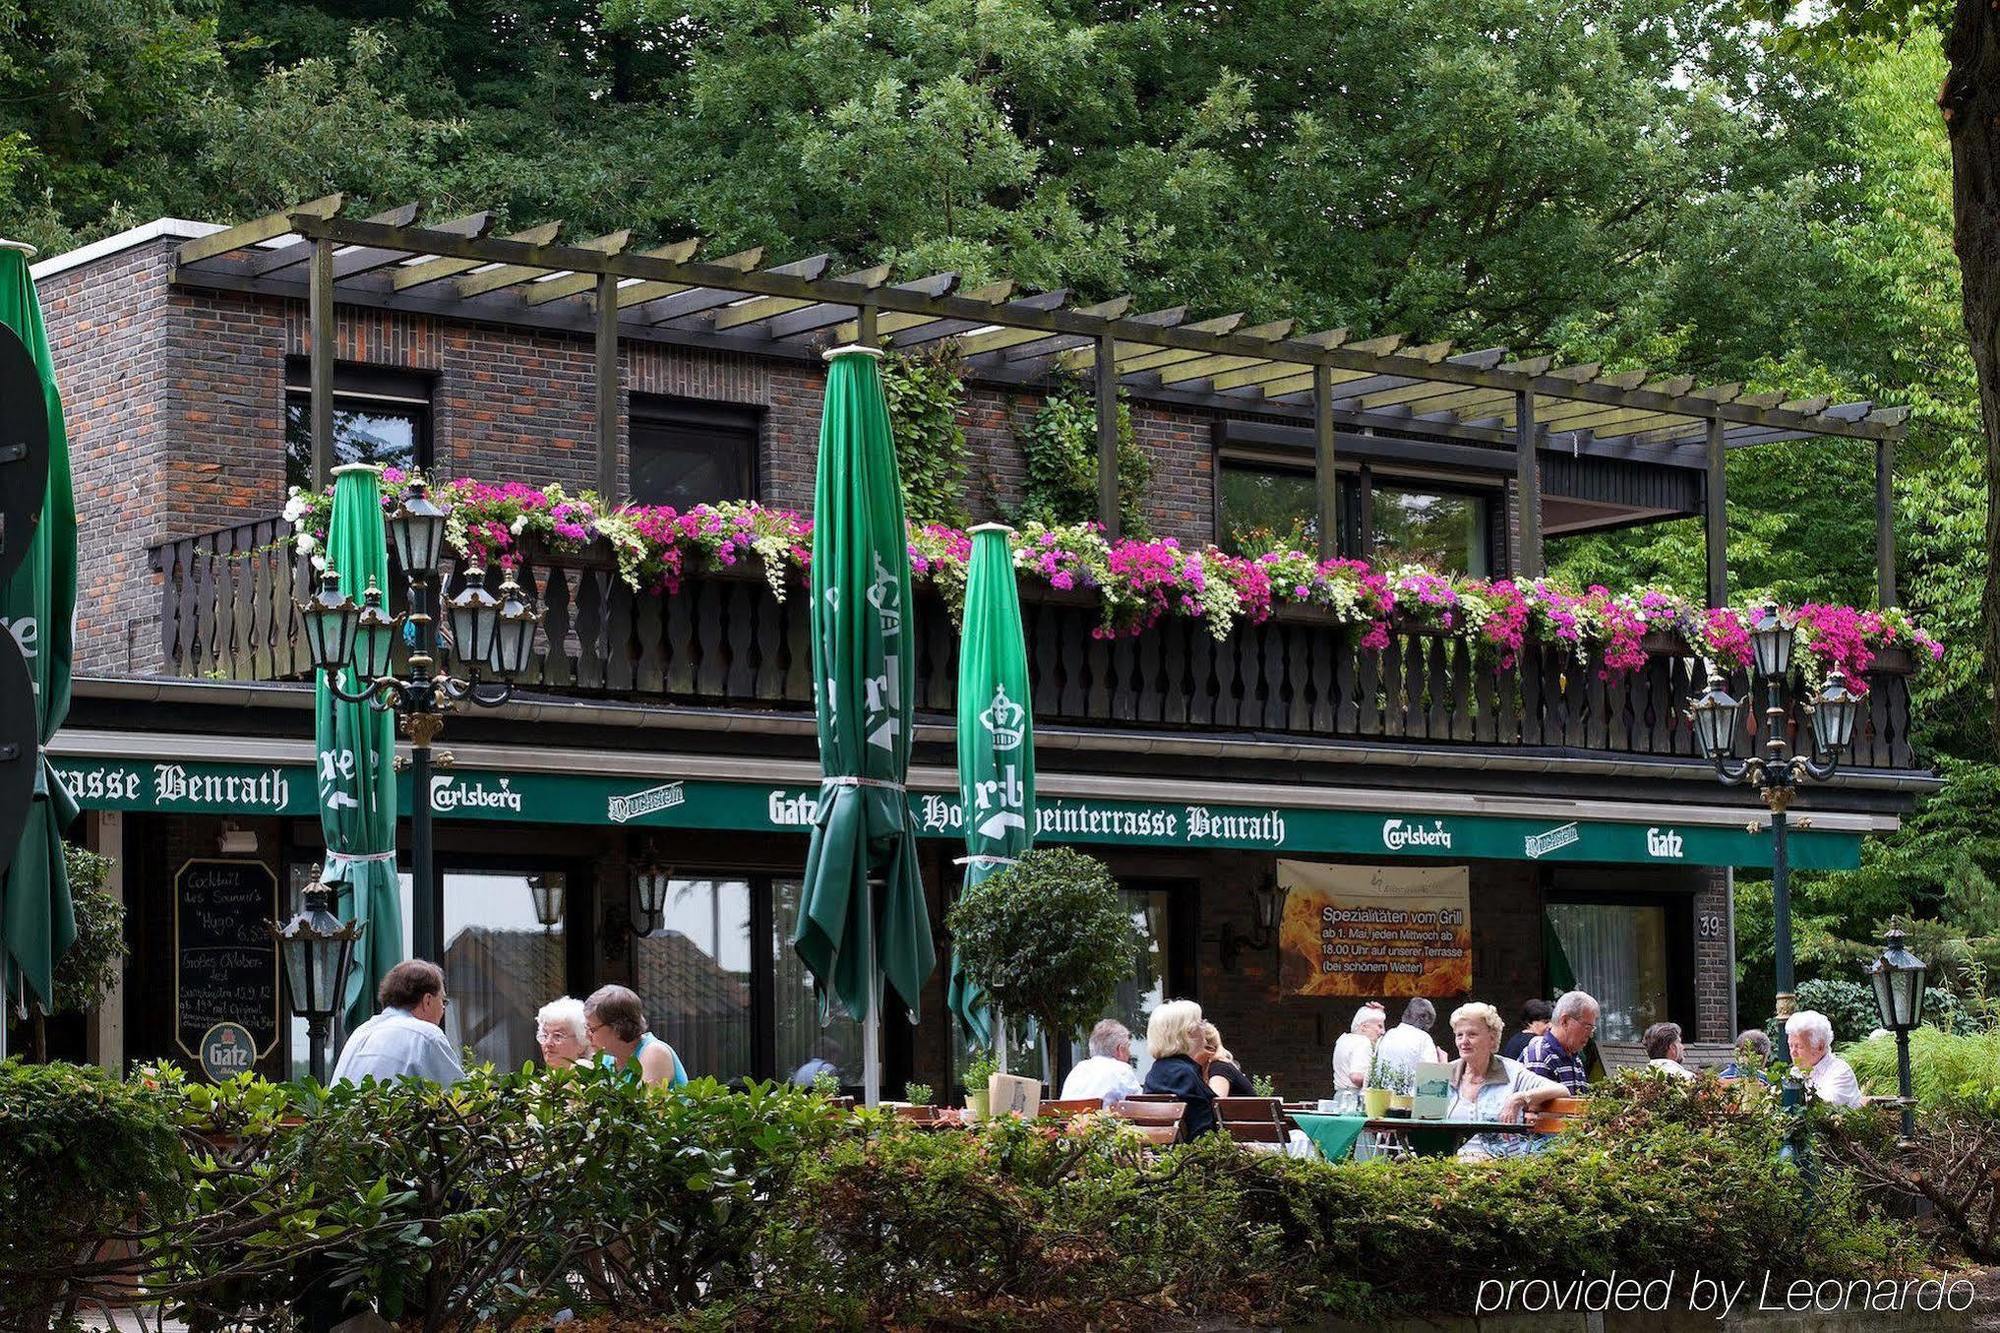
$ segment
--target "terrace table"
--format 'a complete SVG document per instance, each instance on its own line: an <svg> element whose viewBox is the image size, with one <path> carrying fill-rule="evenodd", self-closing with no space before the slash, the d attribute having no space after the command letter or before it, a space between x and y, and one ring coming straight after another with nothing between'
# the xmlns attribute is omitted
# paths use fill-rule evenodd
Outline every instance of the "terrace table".
<svg viewBox="0 0 2000 1333"><path fill-rule="evenodd" d="M1466 1139L1488 1132L1532 1135L1539 1133L1519 1122L1509 1123L1475 1121L1415 1120L1404 1118L1369 1118L1362 1115L1336 1115L1294 1111L1287 1115L1330 1162L1348 1158L1362 1132L1395 1132L1405 1136L1416 1155L1439 1156L1453 1154Z"/></svg>

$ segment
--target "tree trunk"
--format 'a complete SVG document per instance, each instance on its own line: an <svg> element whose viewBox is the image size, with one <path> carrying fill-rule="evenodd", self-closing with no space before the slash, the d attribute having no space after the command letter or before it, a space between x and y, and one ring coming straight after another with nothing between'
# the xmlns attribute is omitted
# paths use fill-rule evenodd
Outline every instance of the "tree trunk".
<svg viewBox="0 0 2000 1333"><path fill-rule="evenodd" d="M48 1063L48 1054L46 1024L46 1017L39 1004L31 1001L29 1009L29 1041L28 1062L39 1065Z"/></svg>
<svg viewBox="0 0 2000 1333"><path fill-rule="evenodd" d="M1986 487L1989 498L2000 492L2000 37L1991 0L1957 0L1946 43L1949 72L1938 98L1952 150L1955 246L1960 263L1964 322L1977 375L1986 445ZM2000 745L2000 637L2000 584L1991 575L2000 568L2000 504L1989 501L1985 541L1989 570L1982 597L1982 635L1988 677L1994 682L1988 717L1996 745Z"/></svg>

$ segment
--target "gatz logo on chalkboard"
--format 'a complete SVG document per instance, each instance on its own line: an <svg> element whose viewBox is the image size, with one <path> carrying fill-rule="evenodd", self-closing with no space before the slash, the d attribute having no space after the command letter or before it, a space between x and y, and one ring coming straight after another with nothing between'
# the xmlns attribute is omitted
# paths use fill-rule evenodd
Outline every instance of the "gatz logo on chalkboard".
<svg viewBox="0 0 2000 1333"><path fill-rule="evenodd" d="M203 1070L212 1081L221 1082L251 1070L256 1062L256 1041L245 1027L233 1022L222 1022L211 1027L200 1041L199 1057Z"/></svg>

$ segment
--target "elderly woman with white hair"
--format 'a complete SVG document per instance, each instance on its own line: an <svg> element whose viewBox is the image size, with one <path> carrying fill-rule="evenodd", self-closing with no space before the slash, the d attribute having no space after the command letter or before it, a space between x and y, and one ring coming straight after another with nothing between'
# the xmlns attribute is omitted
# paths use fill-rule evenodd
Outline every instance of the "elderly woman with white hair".
<svg viewBox="0 0 2000 1333"><path fill-rule="evenodd" d="M1831 1052L1833 1034L1829 1018L1816 1011L1797 1011L1786 1020L1785 1032L1794 1072L1820 1100L1842 1107L1860 1107L1863 1103L1863 1094L1854 1071L1848 1063Z"/></svg>
<svg viewBox="0 0 2000 1333"><path fill-rule="evenodd" d="M591 1051L584 1005L580 999L564 996L542 1006L536 1014L536 1039L546 1065L551 1069L577 1066L585 1063Z"/></svg>
<svg viewBox="0 0 2000 1333"><path fill-rule="evenodd" d="M1182 1136L1189 1141L1218 1127L1214 1093L1206 1080L1208 1048L1203 1030L1203 1012L1198 1002L1178 1000L1161 1004L1149 1015L1146 1044L1153 1061L1144 1079L1143 1088L1146 1093L1171 1095L1184 1102L1187 1108L1182 1121Z"/></svg>
<svg viewBox="0 0 2000 1333"><path fill-rule="evenodd" d="M1381 1002L1369 1001L1358 1008L1352 1018L1349 1031L1337 1040L1332 1059L1335 1100L1345 1106L1358 1106L1358 1093L1366 1084L1373 1062L1375 1046L1386 1030L1386 1012Z"/></svg>
<svg viewBox="0 0 2000 1333"><path fill-rule="evenodd" d="M1527 1111L1566 1094L1566 1087L1496 1053L1505 1028L1498 1011L1488 1004L1475 1002L1458 1007L1451 1016L1451 1027L1459 1057L1447 1065L1452 1091L1446 1114L1447 1120L1513 1123L1522 1121ZM1532 1136L1492 1133L1474 1136L1463 1145L1458 1156L1464 1160L1482 1160L1534 1151L1543 1145Z"/></svg>

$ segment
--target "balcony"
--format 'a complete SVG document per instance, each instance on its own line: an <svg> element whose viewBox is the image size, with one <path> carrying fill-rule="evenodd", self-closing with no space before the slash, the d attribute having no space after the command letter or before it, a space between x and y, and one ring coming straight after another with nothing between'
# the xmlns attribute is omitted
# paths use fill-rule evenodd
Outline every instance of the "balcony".
<svg viewBox="0 0 2000 1333"><path fill-rule="evenodd" d="M1693 758L1697 752L1682 709L1699 687L1699 664L1675 641L1650 644L1646 668L1611 677L1565 647L1531 644L1514 667L1497 671L1474 660L1463 642L1425 633L1397 633L1381 651L1361 648L1359 631L1310 608L1286 608L1262 625L1243 624L1219 643L1198 623L1171 618L1135 638L1095 639L1095 602L1027 586L1022 598L1036 721L1044 725L1256 734L1260 736ZM799 591L779 603L754 569L693 575L674 596L637 594L619 579L607 552L533 559L517 573L545 608L544 631L526 687L560 696L810 713L812 702L807 598ZM258 681L307 681L312 669L295 603L307 593L310 566L291 549L289 524L273 518L153 547L152 568L160 575L162 671L173 676ZM1876 663L1849 767L1885 770L1916 768L1910 733L1909 660L1887 652ZM952 712L957 676L957 630L936 595L919 586L917 706L936 716Z"/></svg>

